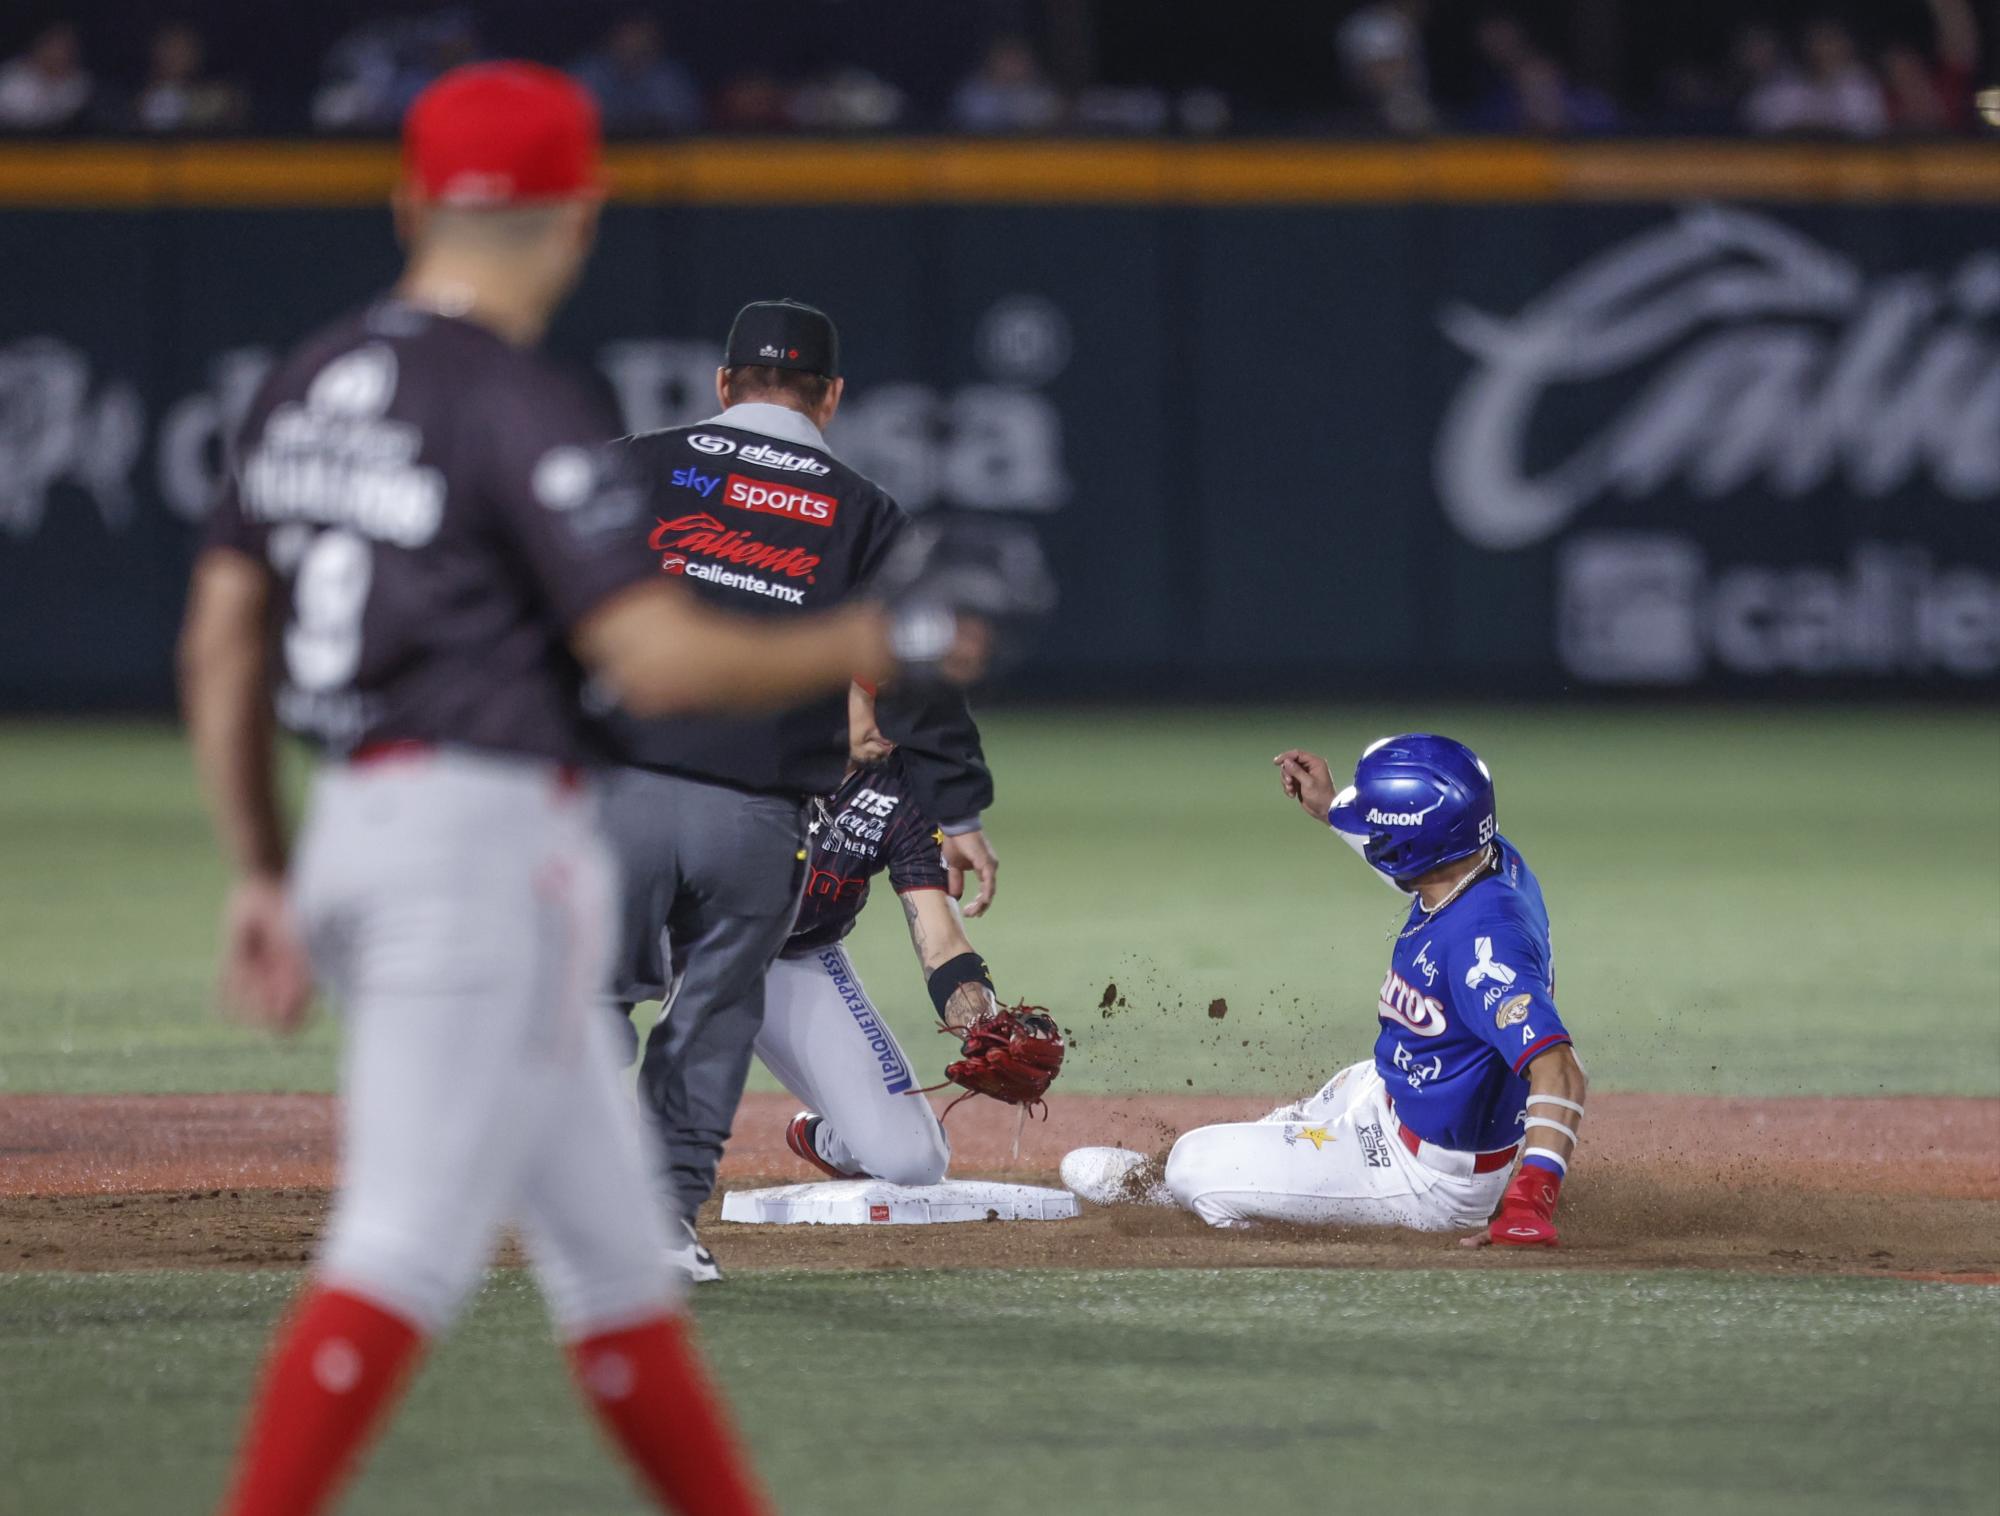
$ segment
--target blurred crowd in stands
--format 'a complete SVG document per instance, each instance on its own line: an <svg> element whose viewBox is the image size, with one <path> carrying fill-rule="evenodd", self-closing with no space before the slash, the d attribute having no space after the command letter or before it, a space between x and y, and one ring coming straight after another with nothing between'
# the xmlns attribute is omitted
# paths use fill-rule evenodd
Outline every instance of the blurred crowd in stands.
<svg viewBox="0 0 2000 1516"><path fill-rule="evenodd" d="M1981 124L1974 102L1989 47L1972 0L1873 0L1861 9L1758 0L1522 0L1488 6L1459 0L1233 0L789 0L745 5L719 45L713 5L573 3L562 7L288 0L188 0L179 6L80 0L0 23L0 131L47 134L387 133L422 86L450 66L487 56L525 53L568 68L595 92L611 132L637 137L713 132L1212 135L1233 130L1414 137L1463 132L1556 136L1622 132L1804 134L1857 138L1964 133ZM706 46L682 51L682 31L706 35ZM1679 18L1664 41L1658 11Z"/></svg>
<svg viewBox="0 0 2000 1516"><path fill-rule="evenodd" d="M1339 49L1354 98L1347 124L1403 135L1458 130L1536 135L1595 134L1629 129L1701 133L1814 134L1873 139L1890 133L1946 134L1975 126L1974 97L1981 56L1981 35L1971 0L1925 0L1931 22L1928 44L1898 35L1865 52L1854 27L1838 15L1813 15L1790 27L1755 19L1737 26L1718 65L1675 62L1659 70L1651 98L1639 103L1621 101L1599 86L1572 77L1560 59L1509 12L1489 12L1471 25L1472 40L1489 84L1482 96L1455 110L1434 98L1426 65L1426 31L1436 8L1427 0L1376 0L1351 13L1338 29Z"/></svg>

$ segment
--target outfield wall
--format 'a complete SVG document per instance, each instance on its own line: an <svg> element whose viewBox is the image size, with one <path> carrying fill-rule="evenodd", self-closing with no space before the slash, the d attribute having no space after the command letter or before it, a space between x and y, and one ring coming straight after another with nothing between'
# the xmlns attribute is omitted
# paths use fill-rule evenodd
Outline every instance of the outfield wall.
<svg viewBox="0 0 2000 1516"><path fill-rule="evenodd" d="M1688 688L1716 692L1993 694L2000 686L2000 151L1980 145L1894 149L1754 146L729 144L616 149L603 249L553 343L599 379L634 428L711 414L710 376L729 315L742 300L783 293L825 304L842 324L851 382L835 445L912 507L1024 513L1042 527L1066 592L1058 624L1016 686L1050 692L1543 693ZM219 467L220 441L280 345L391 279L396 257L382 205L395 158L380 145L0 147L0 709L162 704L187 550Z"/></svg>

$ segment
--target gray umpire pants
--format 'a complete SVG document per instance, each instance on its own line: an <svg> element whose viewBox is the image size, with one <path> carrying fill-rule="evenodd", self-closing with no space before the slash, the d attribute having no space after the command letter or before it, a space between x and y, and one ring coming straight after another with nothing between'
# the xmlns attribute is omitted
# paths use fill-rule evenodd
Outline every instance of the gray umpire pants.
<svg viewBox="0 0 2000 1516"><path fill-rule="evenodd" d="M613 993L625 1006L663 996L662 1014L646 1039L639 1080L639 1094L658 1138L665 1199L690 1221L714 1189L718 1165L741 1099L764 1014L764 975L790 934L806 868L805 804L646 770L620 769L603 786L603 825L620 863L624 903Z"/></svg>

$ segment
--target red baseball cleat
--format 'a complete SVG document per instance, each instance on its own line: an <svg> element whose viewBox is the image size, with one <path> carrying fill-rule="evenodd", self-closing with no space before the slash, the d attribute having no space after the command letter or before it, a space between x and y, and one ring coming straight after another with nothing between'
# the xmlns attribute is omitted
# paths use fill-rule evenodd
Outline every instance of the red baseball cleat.
<svg viewBox="0 0 2000 1516"><path fill-rule="evenodd" d="M824 1118L814 1112L802 1110L793 1116L786 1129L785 1136L787 1145L795 1155L835 1180L865 1177L860 1171L846 1171L835 1166L822 1157L817 1147L815 1138Z"/></svg>

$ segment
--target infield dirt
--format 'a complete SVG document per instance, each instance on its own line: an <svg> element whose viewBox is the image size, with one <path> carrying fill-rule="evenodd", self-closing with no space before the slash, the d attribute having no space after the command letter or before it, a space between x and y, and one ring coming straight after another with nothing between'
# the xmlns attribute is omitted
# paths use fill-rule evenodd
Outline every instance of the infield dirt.
<svg viewBox="0 0 2000 1516"><path fill-rule="evenodd" d="M1593 1098L1583 1164L1564 1192L1562 1249L1526 1256L1459 1249L1454 1238L1355 1228L1270 1227L1220 1234L1179 1211L1148 1207L1087 1208L1077 1221L920 1227L749 1227L706 1220L702 1233L729 1269L1045 1267L1575 1267L1616 1270L1678 1267L1844 1273L2000 1283L2000 1100L1803 1098L1780 1100L1605 1094ZM21 1096L0 1102L0 1271L267 1266L303 1262L324 1215L336 1136L334 1103L326 1096ZM950 1117L957 1175L1049 1182L1062 1152L1085 1143L1115 1142L1156 1153L1194 1124L1253 1118L1276 1102L1256 1097L1078 1096L1058 1100L1049 1119L1019 1128L1012 1110L974 1101ZM724 1170L724 1187L810 1179L781 1138L792 1103L780 1094L748 1098Z"/></svg>

